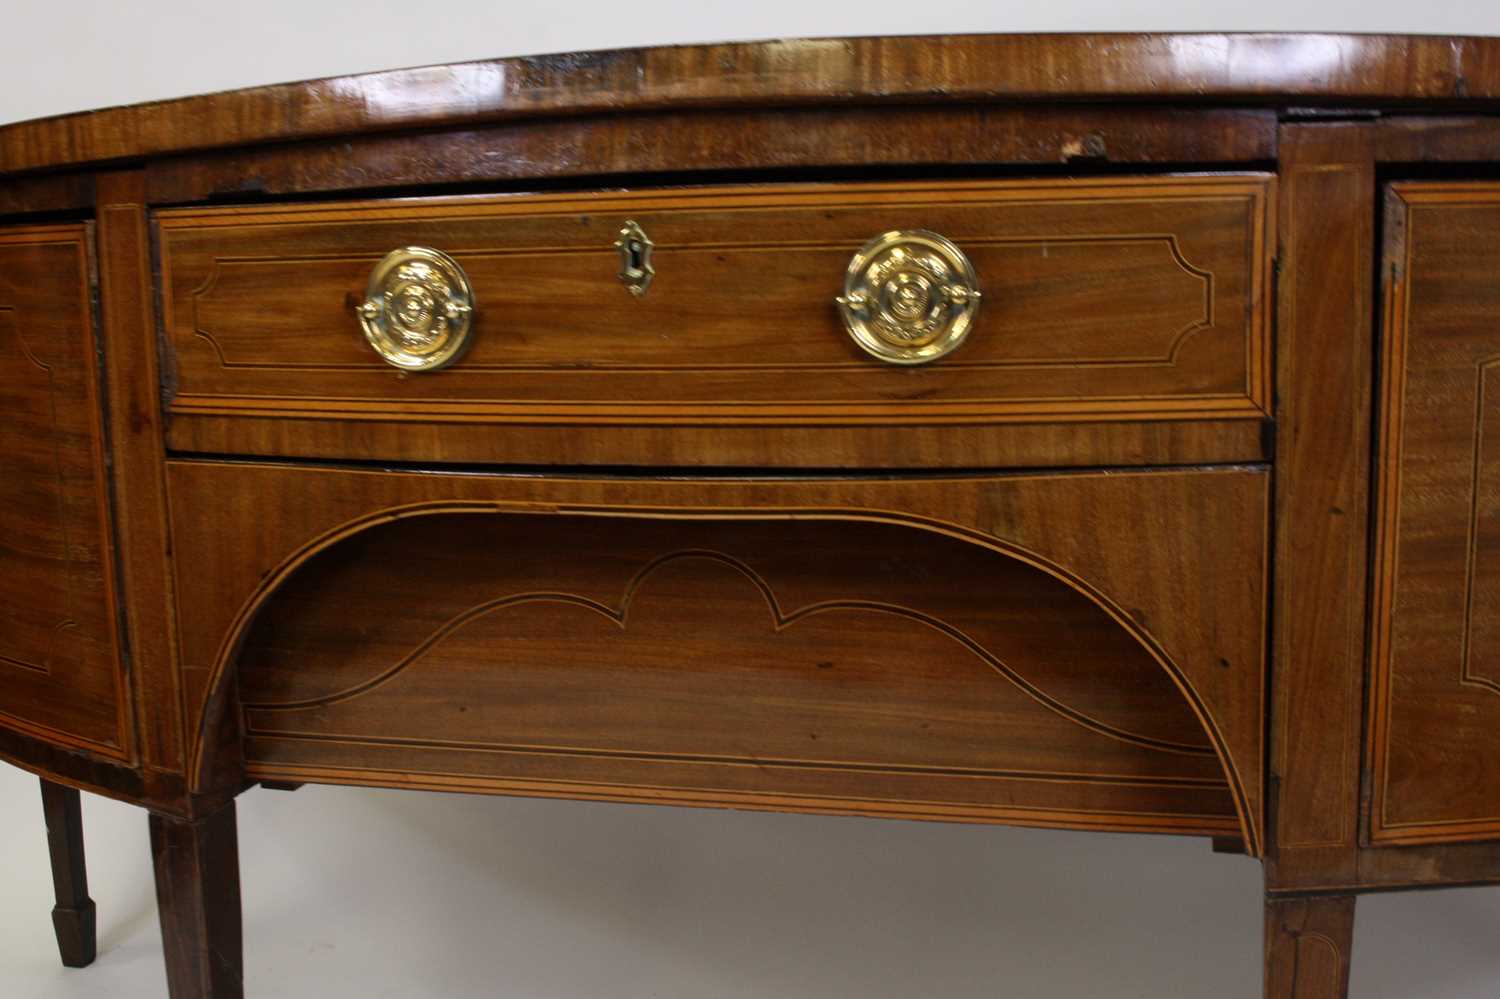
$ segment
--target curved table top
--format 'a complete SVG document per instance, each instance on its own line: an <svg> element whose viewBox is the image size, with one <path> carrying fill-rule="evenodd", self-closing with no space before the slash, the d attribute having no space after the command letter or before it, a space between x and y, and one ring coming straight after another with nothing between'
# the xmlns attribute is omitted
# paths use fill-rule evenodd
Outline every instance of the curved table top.
<svg viewBox="0 0 1500 999"><path fill-rule="evenodd" d="M1500 103L1500 38L1321 34L1036 34L781 40L650 48L499 59L280 84L47 118L0 127L0 174L199 150L409 128L475 124L509 119L695 107L812 106L868 103L1069 101L1239 104L1484 106Z"/></svg>

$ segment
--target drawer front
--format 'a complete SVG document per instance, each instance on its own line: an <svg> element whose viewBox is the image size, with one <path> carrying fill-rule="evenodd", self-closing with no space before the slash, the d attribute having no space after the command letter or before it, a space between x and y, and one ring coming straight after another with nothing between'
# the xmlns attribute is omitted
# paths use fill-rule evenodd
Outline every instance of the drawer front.
<svg viewBox="0 0 1500 999"><path fill-rule="evenodd" d="M736 188L163 212L159 217L167 335L175 363L176 447L301 453L294 436L248 429L270 419L338 424L372 456L412 457L394 424L427 424L439 458L504 461L515 434L474 435L467 427L869 428L888 443L904 432L1046 424L1240 423L1249 435L1265 416L1268 381L1265 287L1268 177ZM971 263L983 298L969 336L953 353L919 367L886 362L860 350L836 305L851 258L869 239L889 230L931 230L952 241ZM450 255L469 277L475 304L470 348L443 371L408 375L387 363L367 345L357 313L372 269L391 249L429 246ZM846 465L870 459L832 436L758 458L760 464ZM643 295L628 291L616 242L628 221L649 237L654 276ZM962 464L962 457L897 446L883 451L894 464ZM616 435L588 460L638 461L626 436ZM339 448L326 430L304 446L322 455ZM240 418L241 435L219 423Z"/></svg>
<svg viewBox="0 0 1500 999"><path fill-rule="evenodd" d="M197 745L221 746L224 731L244 733L243 762L253 779L347 783L1240 836L1254 854L1260 843L1267 472L1253 469L997 476L784 479L598 478L389 472L196 460L169 462L186 699L209 722ZM197 770L214 772L214 751L203 750Z"/></svg>
<svg viewBox="0 0 1500 999"><path fill-rule="evenodd" d="M1377 529L1373 624L1372 839L1397 844L1500 838L1500 664L1500 325L1500 184L1396 184L1388 200L1387 309L1376 491Z"/></svg>
<svg viewBox="0 0 1500 999"><path fill-rule="evenodd" d="M0 726L61 745L123 760L129 754L123 666L118 645L95 337L88 279L89 234L83 225L0 229L0 458Z"/></svg>

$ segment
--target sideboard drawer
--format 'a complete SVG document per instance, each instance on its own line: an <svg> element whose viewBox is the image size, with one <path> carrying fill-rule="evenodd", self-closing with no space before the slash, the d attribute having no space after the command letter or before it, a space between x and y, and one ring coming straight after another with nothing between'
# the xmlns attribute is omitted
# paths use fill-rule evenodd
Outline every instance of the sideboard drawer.
<svg viewBox="0 0 1500 999"><path fill-rule="evenodd" d="M1257 459L1269 388L1265 280L1269 265L1268 176L782 186L466 198L166 211L159 215L167 340L175 365L173 445L182 450L477 461L531 460L521 427L552 431L552 461L740 463L816 466L965 464L1005 457L930 445L941 428L1077 427L1094 440L1093 460L1125 462ZM390 251L413 245L446 253L471 287L468 345L441 371L412 372L395 367L366 341L360 311L368 298L371 272ZM881 303L952 327L957 348L924 364L888 336L863 350L848 327L876 327ZM869 305L838 306L853 256L874 237L894 230L939 233L971 264L972 276L928 239L880 259L868 279ZM663 432L762 430L760 450L660 446ZM1222 432L1198 445L1139 428L1212 423ZM599 430L588 450L561 454L554 432L579 426ZM777 429L814 435L774 448ZM299 425L297 434L266 428L278 421Z"/></svg>

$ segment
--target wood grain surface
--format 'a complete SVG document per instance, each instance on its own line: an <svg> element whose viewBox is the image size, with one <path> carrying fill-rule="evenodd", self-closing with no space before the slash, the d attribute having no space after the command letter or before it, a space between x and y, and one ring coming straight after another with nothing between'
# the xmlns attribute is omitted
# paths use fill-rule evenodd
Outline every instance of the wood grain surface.
<svg viewBox="0 0 1500 999"><path fill-rule="evenodd" d="M1355 881L1359 832L1365 605L1373 316L1371 256L1375 253L1375 173L1369 125L1363 123L1283 127L1282 266L1279 287L1276 451L1277 493L1273 691L1271 775L1275 781L1275 846L1267 865L1268 884L1280 890Z"/></svg>
<svg viewBox="0 0 1500 999"><path fill-rule="evenodd" d="M442 514L550 513L620 520L620 540L633 555L624 559L626 579L659 550L631 542L634 519L816 522L833 544L846 522L884 524L955 540L1021 562L1080 592L1150 655L1189 706L1221 764L1250 853L1260 852L1266 477L1261 470L908 478L721 479L601 478L412 474L174 460L168 473L179 565L177 598L187 699L201 725L189 741L215 747L225 726L238 728L232 692L247 629L262 609L317 553L388 521ZM415 759L363 772L344 766L262 774L275 778L498 791L495 780L438 771L423 778ZM823 569L823 590L836 583L843 599L862 599L853 583ZM539 783L529 792L604 795L598 784L551 788ZM614 549L589 535L577 541L608 562ZM198 752L199 784L214 774L212 753ZM1095 695L1071 686L1068 697L1117 697L1092 674L1101 687ZM946 683L955 667L928 659ZM540 568L527 588L551 588ZM794 588L806 584L779 573L775 585ZM619 592L591 597L618 608ZM217 509L216 518L196 517L191 510ZM1089 668L1114 669L1079 654ZM788 608L814 599L791 597ZM713 585L735 583L733 572ZM872 664L864 676L884 675Z"/></svg>
<svg viewBox="0 0 1500 999"><path fill-rule="evenodd" d="M658 193L571 195L173 211L160 213L166 327L175 371L172 416L231 421L238 416L377 424L369 453L289 452L297 456L514 462L503 451L471 452L462 433L439 454L424 446L448 425L707 426L872 427L877 441L900 441L894 428L1079 422L1266 419L1269 402L1269 180L1262 176L675 189ZM973 261L985 297L977 327L959 352L918 369L881 363L853 345L834 306L849 259L869 238L891 229L931 229L953 239ZM365 343L354 312L370 269L389 249L412 244L442 248L467 270L477 299L473 346L443 372L410 376L385 364ZM647 295L634 298L618 282L617 234L627 218L639 222L655 242L655 279ZM873 446L856 454L767 448L760 465L857 466ZM898 443L884 465L937 465L941 456ZM629 451L604 459L619 464L641 462Z"/></svg>
<svg viewBox="0 0 1500 999"><path fill-rule="evenodd" d="M114 565L109 537L110 514L90 280L90 231L83 225L16 227L0 231L0 435L0 726L121 761L134 758L123 664L116 629Z"/></svg>
<svg viewBox="0 0 1500 999"><path fill-rule="evenodd" d="M80 793L75 789L44 780L40 784L56 903L51 915L61 960L65 967L85 967L93 963L97 955L97 907L89 896Z"/></svg>
<svg viewBox="0 0 1500 999"><path fill-rule="evenodd" d="M1342 999L1347 992L1355 891L1500 882L1500 589L1490 577L1500 506L1493 447L1500 304L1500 39L1262 34L971 36L770 41L504 59L264 87L4 126L0 133L0 758L45 776L67 957L88 956L75 787L149 807L172 995L238 997L243 989L232 798L254 780L289 788L303 781L1208 835L1266 860L1266 995L1272 999ZM890 369L853 348L832 305L851 253L891 227L938 229L971 255L986 299L963 350L924 370ZM367 351L353 309L379 256L412 242L452 251L474 278L480 309L475 349L447 373L401 378ZM656 240L657 281L644 299L620 287L614 237L628 217Z"/></svg>
<svg viewBox="0 0 1500 999"><path fill-rule="evenodd" d="M1141 644L1078 590L1018 560L913 527L855 521L648 520L558 515L437 515L377 526L315 557L272 596L247 635L238 660L248 775L261 779L344 771L466 781L474 788L561 791L645 800L750 802L884 815L1202 834L1238 833L1234 804L1211 742L1171 680Z"/></svg>
<svg viewBox="0 0 1500 999"><path fill-rule="evenodd" d="M169 999L242 999L244 992L243 940L236 807L232 801L194 822L151 813L149 827Z"/></svg>
<svg viewBox="0 0 1500 999"><path fill-rule="evenodd" d="M1352 895L1268 900L1265 909L1265 999L1347 999L1349 984L1356 902Z"/></svg>
<svg viewBox="0 0 1500 999"><path fill-rule="evenodd" d="M96 243L101 334L111 348L104 372L108 418L111 431L110 450L116 547L124 592L123 621L133 658L132 686L139 722L141 764L155 774L181 774L184 764L179 688L170 587L171 570L163 475L164 421L161 404L161 361L158 350L156 296L153 283L149 230L141 170L100 173L96 182L99 199Z"/></svg>
<svg viewBox="0 0 1500 999"><path fill-rule="evenodd" d="M354 133L537 117L694 107L1020 101L1024 100L1264 103L1292 100L1300 104L1397 102L1483 105L1500 100L1500 43L1492 39L1387 35L1285 34L1039 34L785 40L637 49L491 60L275 85L25 122L0 128L0 172Z"/></svg>
<svg viewBox="0 0 1500 999"><path fill-rule="evenodd" d="M1270 776L1273 841L1267 853L1266 880L1270 892L1342 892L1422 885L1480 884L1500 881L1500 842L1407 844L1398 849L1368 843L1370 768L1365 765L1369 561L1372 401L1378 364L1373 339L1375 229L1376 173L1386 162L1465 160L1499 148L1500 133L1483 121L1458 128L1452 118L1425 118L1287 124L1281 131L1282 260L1278 325L1277 500L1276 643Z"/></svg>
<svg viewBox="0 0 1500 999"><path fill-rule="evenodd" d="M1276 114L1272 109L981 105L923 106L886 105L832 109L783 107L640 112L515 121L440 131L375 133L268 146L171 155L147 163L149 198L156 204L185 204L199 201L272 197L311 192L427 188L440 184L529 185L589 178L635 185L707 171L752 171L785 178L789 171L815 171L865 177L963 168L977 175L1011 167L1092 171L1123 165L1263 165L1276 157Z"/></svg>
<svg viewBox="0 0 1500 999"><path fill-rule="evenodd" d="M1500 748L1500 464L1497 454L1500 342L1492 319L1500 309L1500 249L1500 184L1403 183L1393 186L1388 201L1384 372L1376 501L1378 514L1376 590L1372 617L1371 839L1379 843L1446 842L1500 837L1500 777L1490 763Z"/></svg>

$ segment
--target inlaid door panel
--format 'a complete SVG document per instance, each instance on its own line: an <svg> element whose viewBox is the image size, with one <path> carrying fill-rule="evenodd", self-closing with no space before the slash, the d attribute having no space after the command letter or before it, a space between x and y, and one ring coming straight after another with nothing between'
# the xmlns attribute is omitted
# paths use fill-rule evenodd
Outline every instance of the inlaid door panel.
<svg viewBox="0 0 1500 999"><path fill-rule="evenodd" d="M1396 184L1388 196L1385 337L1376 493L1377 515L1375 608L1372 617L1374 674L1371 751L1373 781L1371 839L1384 844L1457 841L1500 837L1500 184L1414 184Z"/></svg>
<svg viewBox="0 0 1500 999"><path fill-rule="evenodd" d="M89 230L83 225L16 228L0 231L0 434L0 725L57 743L123 759L126 755L122 662L117 641L97 358L89 283Z"/></svg>

